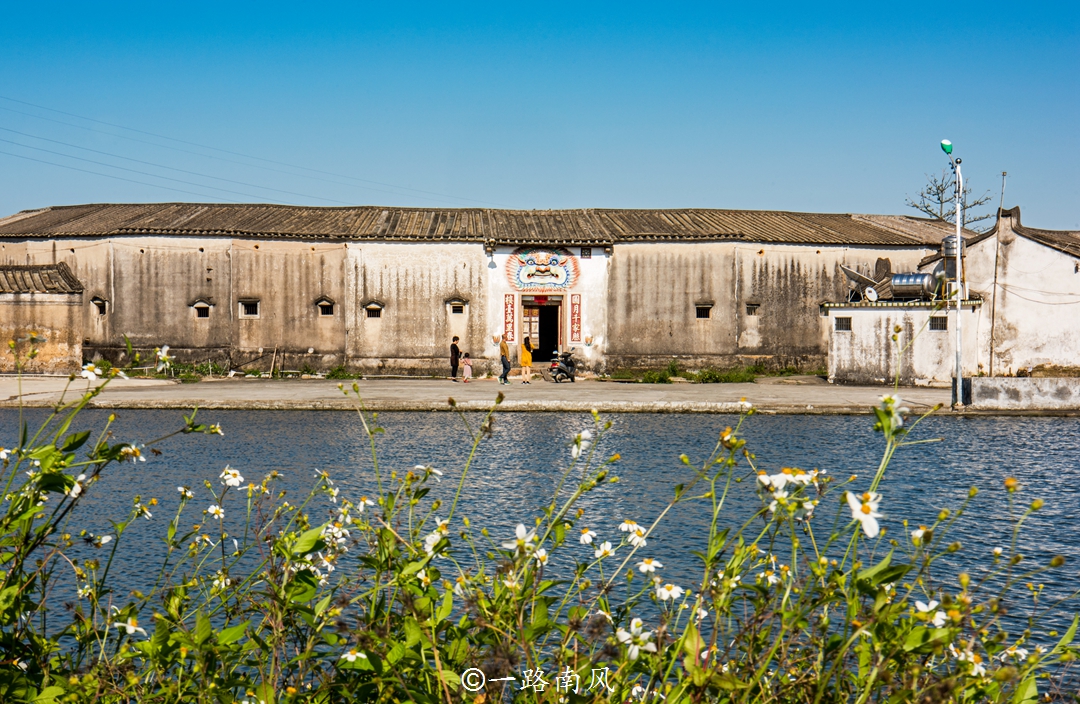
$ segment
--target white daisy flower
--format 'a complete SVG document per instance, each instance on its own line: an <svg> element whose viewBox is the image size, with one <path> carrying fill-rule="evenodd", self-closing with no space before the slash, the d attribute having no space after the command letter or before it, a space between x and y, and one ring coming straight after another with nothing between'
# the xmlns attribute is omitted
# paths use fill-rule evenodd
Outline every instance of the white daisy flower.
<svg viewBox="0 0 1080 704"><path fill-rule="evenodd" d="M156 371L160 372L168 369L171 365L173 358L168 353L170 349L169 345L165 345L160 348L155 349L156 363Z"/></svg>
<svg viewBox="0 0 1080 704"><path fill-rule="evenodd" d="M82 367L81 377L86 379L89 381L95 381L101 378L103 371L100 367L92 363L88 363Z"/></svg>
<svg viewBox="0 0 1080 704"><path fill-rule="evenodd" d="M215 504L211 504L207 509L207 513L218 520L222 520L224 516L224 511L219 505Z"/></svg>
<svg viewBox="0 0 1080 704"><path fill-rule="evenodd" d="M680 598L684 594L684 589L678 586L671 584L664 584L664 585L657 587L656 593L658 598L662 601L673 600Z"/></svg>
<svg viewBox="0 0 1080 704"><path fill-rule="evenodd" d="M646 558L637 564L638 570L644 574L655 572L656 569L663 567L662 563L652 558Z"/></svg>
<svg viewBox="0 0 1080 704"><path fill-rule="evenodd" d="M354 647L343 653L340 659L346 660L347 662L352 663L359 659L367 659L367 655L364 653L359 651Z"/></svg>
<svg viewBox="0 0 1080 704"><path fill-rule="evenodd" d="M73 499L77 498L82 492L84 488L83 482L87 479L85 474L80 474L76 479L74 485L66 492L66 495Z"/></svg>
<svg viewBox="0 0 1080 704"><path fill-rule="evenodd" d="M602 558L614 555L614 550L610 541L603 541L595 551L594 554L597 559L602 559Z"/></svg>
<svg viewBox="0 0 1080 704"><path fill-rule="evenodd" d="M194 494L188 487L184 486L178 486L177 490L181 495L183 499L190 499L194 498Z"/></svg>
<svg viewBox="0 0 1080 704"><path fill-rule="evenodd" d="M220 479L224 485L232 487L238 487L243 483L244 479L240 472L228 466L221 472Z"/></svg>
<svg viewBox="0 0 1080 704"><path fill-rule="evenodd" d="M138 626L137 618L133 616L128 618L125 622L116 622L111 625L118 629L124 629L128 635L132 635L137 632L145 636L147 635L146 630Z"/></svg>
<svg viewBox="0 0 1080 704"><path fill-rule="evenodd" d="M627 645L629 660L636 660L639 656L642 650L652 653L658 652L656 646L651 640L652 631L643 631L643 623L640 618L636 618L631 621L631 627L629 631L622 628L617 629L616 636L618 642Z"/></svg>
<svg viewBox="0 0 1080 704"><path fill-rule="evenodd" d="M647 541L645 537L645 531L639 527L631 532L628 538L628 542L632 545L639 548L647 546Z"/></svg>
<svg viewBox="0 0 1080 704"><path fill-rule="evenodd" d="M535 532L527 529L523 524L519 524L515 531L515 538L510 541L503 542L502 547L506 549L510 549L514 550L516 554L527 553L535 549Z"/></svg>
<svg viewBox="0 0 1080 704"><path fill-rule="evenodd" d="M548 554L545 548L539 548L534 554L533 556L541 566L547 565L549 558Z"/></svg>
<svg viewBox="0 0 1080 704"><path fill-rule="evenodd" d="M581 544L591 544L596 536L597 536L596 532L592 530L587 527L581 528L581 534L579 540Z"/></svg>
<svg viewBox="0 0 1080 704"><path fill-rule="evenodd" d="M846 491L846 500L852 512L853 519L859 522L866 535L870 538L876 538L880 531L877 519L882 516L878 511L881 495L870 491L859 495Z"/></svg>
<svg viewBox="0 0 1080 704"><path fill-rule="evenodd" d="M634 520L626 519L620 524L618 529L622 532L631 532L636 529L638 525Z"/></svg>

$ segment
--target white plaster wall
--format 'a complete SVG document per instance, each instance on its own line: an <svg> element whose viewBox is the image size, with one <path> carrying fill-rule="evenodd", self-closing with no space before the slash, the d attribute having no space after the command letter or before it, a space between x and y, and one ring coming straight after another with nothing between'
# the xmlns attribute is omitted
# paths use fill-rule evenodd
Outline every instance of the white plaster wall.
<svg viewBox="0 0 1080 704"><path fill-rule="evenodd" d="M966 262L969 287L983 297L985 302L980 315L978 344L980 369L990 375L991 352L993 348L993 375L1014 375L1018 371L1041 365L1080 367L1080 259L1017 235L1009 226L998 229L1001 250L995 253L997 238L991 237L968 248ZM996 253L998 273L995 302L994 270Z"/></svg>
<svg viewBox="0 0 1080 704"><path fill-rule="evenodd" d="M929 317L946 315L945 311L924 307L829 307L829 347L828 366L830 382L868 384L890 384L899 373L901 383L907 385L950 386L955 366L956 310L948 311L948 331L929 330ZM969 306L963 310L962 330L964 376L972 376L977 373L978 308L974 313ZM837 331L835 322L838 317L851 317L851 331ZM894 334L898 336L898 341L891 340Z"/></svg>

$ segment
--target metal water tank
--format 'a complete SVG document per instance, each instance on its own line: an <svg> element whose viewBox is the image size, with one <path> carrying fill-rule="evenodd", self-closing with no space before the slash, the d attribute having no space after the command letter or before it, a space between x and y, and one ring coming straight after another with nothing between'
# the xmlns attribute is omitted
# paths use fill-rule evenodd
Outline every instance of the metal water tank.
<svg viewBox="0 0 1080 704"><path fill-rule="evenodd" d="M933 274L925 273L902 273L892 275L891 280L892 293L894 298L916 298L920 299L932 297L937 287L937 279Z"/></svg>
<svg viewBox="0 0 1080 704"><path fill-rule="evenodd" d="M948 235L942 239L941 252L942 256L946 258L955 258L957 255L957 235ZM960 238L961 246L966 248L966 240Z"/></svg>

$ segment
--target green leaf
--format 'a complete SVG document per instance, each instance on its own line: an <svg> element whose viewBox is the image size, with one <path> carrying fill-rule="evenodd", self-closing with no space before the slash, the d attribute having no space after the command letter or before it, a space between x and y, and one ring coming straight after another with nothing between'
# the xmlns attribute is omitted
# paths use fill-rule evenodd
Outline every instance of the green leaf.
<svg viewBox="0 0 1080 704"><path fill-rule="evenodd" d="M446 590L442 603L438 608L435 615L436 622L444 621L451 615L453 603L453 596L451 590Z"/></svg>
<svg viewBox="0 0 1080 704"><path fill-rule="evenodd" d="M317 590L317 579L310 570L304 569L297 572L290 581L287 587L287 591L288 595L293 601L302 603L310 600L315 597Z"/></svg>
<svg viewBox="0 0 1080 704"><path fill-rule="evenodd" d="M86 442L90 435L90 431L85 431L72 434L67 437L61 447L62 452L72 452L78 449Z"/></svg>
<svg viewBox="0 0 1080 704"><path fill-rule="evenodd" d="M390 651L386 655L386 662L392 666L399 662L406 653L406 646L402 643L399 642L394 644Z"/></svg>
<svg viewBox="0 0 1080 704"><path fill-rule="evenodd" d="M237 625L226 628L220 631L217 636L217 641L219 645L228 645L233 643L240 639L244 634L251 622L249 620Z"/></svg>
<svg viewBox="0 0 1080 704"><path fill-rule="evenodd" d="M418 623L413 617L407 617L404 621L404 629L406 636L406 646L411 647L419 643L421 640L422 633Z"/></svg>
<svg viewBox="0 0 1080 704"><path fill-rule="evenodd" d="M858 573L857 580L866 580L876 585L878 583L873 579L887 568L891 562L893 552L891 549L890 552L876 565Z"/></svg>
<svg viewBox="0 0 1080 704"><path fill-rule="evenodd" d="M302 534L292 546L292 553L294 557L301 557L316 551L322 547L319 543L322 543L321 536L326 524L309 530Z"/></svg>
<svg viewBox="0 0 1080 704"><path fill-rule="evenodd" d="M426 566L434 555L430 555L421 560L410 562L404 567L400 573L401 577L407 577L417 572Z"/></svg>
<svg viewBox="0 0 1080 704"><path fill-rule="evenodd" d="M65 690L61 687L55 686L47 687L33 699L31 701L35 704L46 704L50 702L54 702L56 698L64 694Z"/></svg>
<svg viewBox="0 0 1080 704"><path fill-rule="evenodd" d="M1033 704L1038 701L1038 688L1035 678L1032 676L1025 679L1016 689L1013 699L1013 704Z"/></svg>
<svg viewBox="0 0 1080 704"><path fill-rule="evenodd" d="M332 598L332 594L328 594L328 595L318 602L315 607L314 612L315 616L321 616L324 611L326 610L329 605Z"/></svg>
<svg viewBox="0 0 1080 704"><path fill-rule="evenodd" d="M1078 626L1080 623L1080 614L1077 614L1069 628L1055 647L1054 650L1058 651L1067 646L1072 642L1076 634Z"/></svg>
<svg viewBox="0 0 1080 704"><path fill-rule="evenodd" d="M948 642L950 631L944 628L938 629L933 629L921 626L915 628L906 636L904 644L904 651L909 652L917 650L927 650L938 644L943 644Z"/></svg>
<svg viewBox="0 0 1080 704"><path fill-rule="evenodd" d="M194 641L196 645L200 645L209 639L212 632L211 624L209 618L201 611L196 614L196 625L194 635Z"/></svg>

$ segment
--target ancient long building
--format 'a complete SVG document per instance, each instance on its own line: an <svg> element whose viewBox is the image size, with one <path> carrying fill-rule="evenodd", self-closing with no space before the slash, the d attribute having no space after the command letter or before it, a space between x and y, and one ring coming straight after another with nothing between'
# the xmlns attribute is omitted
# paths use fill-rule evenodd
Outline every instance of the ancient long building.
<svg viewBox="0 0 1080 704"><path fill-rule="evenodd" d="M368 207L326 208L265 205L164 203L61 206L23 212L0 219L0 333L13 337L33 328L50 339L34 369L59 372L82 360L104 357L119 361L126 336L138 350L168 344L180 359L249 367L324 370L339 366L367 373L445 374L448 343L456 334L484 371L497 357L499 335L516 347L526 335L539 347L539 359L573 346L587 367L596 370L663 365L676 356L688 368L752 363L822 367L828 350L828 321L822 303L843 299L849 285L840 265L870 272L879 258L889 258L893 271L912 271L938 248L951 226L915 217L718 210L568 210L534 211Z"/></svg>

